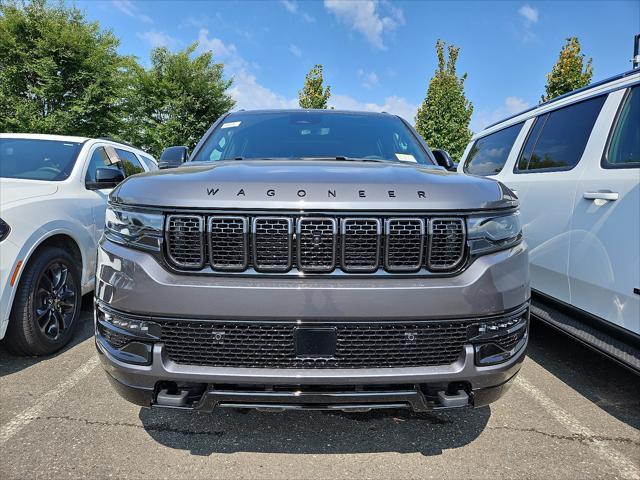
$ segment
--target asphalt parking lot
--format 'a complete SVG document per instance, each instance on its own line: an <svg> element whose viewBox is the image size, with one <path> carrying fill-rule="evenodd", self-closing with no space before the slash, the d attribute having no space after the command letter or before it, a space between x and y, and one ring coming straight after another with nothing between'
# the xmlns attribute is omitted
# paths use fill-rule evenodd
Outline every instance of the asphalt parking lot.
<svg viewBox="0 0 640 480"><path fill-rule="evenodd" d="M97 360L92 334L90 299L85 299L81 328L74 343L56 356L39 359L13 357L0 347L0 478L242 478L460 478L465 477L640 478L640 379L614 363L542 325L533 324L528 357L515 385L500 401L487 408L420 414L396 411L355 414L316 412L263 413L221 410L211 414L203 414L141 409L120 399L110 387Z"/></svg>

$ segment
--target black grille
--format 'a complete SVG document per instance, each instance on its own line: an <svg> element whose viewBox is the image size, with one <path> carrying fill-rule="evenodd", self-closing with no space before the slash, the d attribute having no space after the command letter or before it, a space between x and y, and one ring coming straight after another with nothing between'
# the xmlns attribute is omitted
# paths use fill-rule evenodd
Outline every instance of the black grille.
<svg viewBox="0 0 640 480"><path fill-rule="evenodd" d="M385 265L388 270L393 271L415 271L421 268L423 255L424 243L424 220L415 218L413 219L387 219L385 225L386 242L385 257Z"/></svg>
<svg viewBox="0 0 640 480"><path fill-rule="evenodd" d="M374 218L349 218L342 220L342 268L348 272L371 272L377 270L380 262L380 248L381 220Z"/></svg>
<svg viewBox="0 0 640 480"><path fill-rule="evenodd" d="M339 268L348 273L373 273L382 268L392 273L406 273L424 271L439 272L453 272L462 265L466 253L465 223L463 218L422 218L400 217L387 218L365 217L342 218L326 216L304 217L294 215L253 217L184 214L186 215L168 215L166 225L166 252L169 263L178 269L202 270L207 262L214 271L230 271L241 272L253 267L257 272L272 273L284 273L296 267L301 271L312 273L327 273Z"/></svg>
<svg viewBox="0 0 640 480"><path fill-rule="evenodd" d="M288 271L292 265L291 257L292 251L292 219L284 217L262 217L254 219L253 228L253 259L256 270L261 271L284 272Z"/></svg>
<svg viewBox="0 0 640 480"><path fill-rule="evenodd" d="M171 215L167 217L166 235L169 259L174 265L184 268L202 268L204 264L203 231L203 218L199 216Z"/></svg>
<svg viewBox="0 0 640 480"><path fill-rule="evenodd" d="M232 271L241 271L247 268L248 262L248 251L247 240L248 230L247 219L242 217L209 217L209 241L210 263L214 269Z"/></svg>
<svg viewBox="0 0 640 480"><path fill-rule="evenodd" d="M115 349L119 349L131 341L131 338L113 331L109 329L104 327L98 322L97 324L98 330L101 336Z"/></svg>
<svg viewBox="0 0 640 480"><path fill-rule="evenodd" d="M465 236L464 220L457 218L449 218L445 219L430 219L428 268L435 271L450 270L454 268L460 264L464 256Z"/></svg>
<svg viewBox="0 0 640 480"><path fill-rule="evenodd" d="M336 224L336 220L331 218L300 218L297 223L297 235L298 267L303 271L328 272L334 269L335 265L335 243L337 231Z"/></svg>
<svg viewBox="0 0 640 480"><path fill-rule="evenodd" d="M321 324L335 327L337 331L337 348L334 358L309 360L296 357L294 339L294 323L238 323L182 321L169 321L162 323L162 337L168 357L176 363L194 365L218 367L273 368L367 368L431 366L451 364L458 359L467 340L467 330L472 321L447 321L404 323L385 323Z"/></svg>

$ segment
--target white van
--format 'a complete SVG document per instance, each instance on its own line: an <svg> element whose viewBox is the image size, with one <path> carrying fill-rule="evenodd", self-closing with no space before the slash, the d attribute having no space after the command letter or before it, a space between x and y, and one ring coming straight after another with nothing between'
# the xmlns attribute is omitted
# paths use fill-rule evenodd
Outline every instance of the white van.
<svg viewBox="0 0 640 480"><path fill-rule="evenodd" d="M640 70L637 69L557 98L490 126L473 137L458 166L458 172L495 178L513 190L521 200L521 219L525 237L530 247L531 286L534 300L533 314L640 372L640 218Z"/></svg>

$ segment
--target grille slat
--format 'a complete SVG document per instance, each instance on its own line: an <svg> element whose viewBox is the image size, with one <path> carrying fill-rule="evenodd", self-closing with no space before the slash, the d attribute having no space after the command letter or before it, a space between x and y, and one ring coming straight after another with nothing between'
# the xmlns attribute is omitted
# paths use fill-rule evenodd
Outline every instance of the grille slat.
<svg viewBox="0 0 640 480"><path fill-rule="evenodd" d="M465 219L458 217L446 218L390 217L360 217L338 218L329 216L303 217L297 215L248 217L237 215L185 215L167 215L165 239L168 263L179 269L190 270L203 269L206 260L213 271L226 271L241 272L253 267L257 272L272 273L286 273L295 266L299 271L313 273L328 273L338 268L347 273L373 273L382 268L391 273L408 273L424 271L439 273L453 272L460 268L465 258L466 248Z"/></svg>
<svg viewBox="0 0 640 480"><path fill-rule="evenodd" d="M335 261L336 239L337 229L336 220L332 218L312 218L308 217L299 219L297 223L297 254L298 268L303 271L318 272L329 272L333 270L335 266Z"/></svg>
<svg viewBox="0 0 640 480"><path fill-rule="evenodd" d="M348 218L342 220L341 226L342 244L342 269L348 272L359 272L363 273L377 271L380 261L380 246L381 224L380 219L374 218Z"/></svg>
<svg viewBox="0 0 640 480"><path fill-rule="evenodd" d="M209 217L208 232L210 261L211 265L215 270L232 271L242 271L246 269L248 265L248 246L247 242L248 232L248 220L243 217Z"/></svg>
<svg viewBox="0 0 640 480"><path fill-rule="evenodd" d="M385 237L386 241L385 256L385 267L390 271L403 272L415 271L421 268L422 264L424 245L424 220L417 218L392 218L385 221Z"/></svg>
<svg viewBox="0 0 640 480"><path fill-rule="evenodd" d="M294 335L295 323L239 323L183 321L169 321L162 323L162 337L168 357L176 363L194 365L218 367L273 368L375 368L449 365L458 359L467 339L467 332L472 320L409 323L343 324L322 324L337 328L337 347L334 357L327 359L312 359L296 357Z"/></svg>
<svg viewBox="0 0 640 480"><path fill-rule="evenodd" d="M253 257L254 267L257 271L274 272L286 272L292 267L292 244L293 222L292 218L286 217L258 217L253 219Z"/></svg>
<svg viewBox="0 0 640 480"><path fill-rule="evenodd" d="M443 271L453 269L459 265L464 257L465 231L464 221L459 218L441 218L437 219L431 219L429 223L429 253L427 266L430 270L437 271Z"/></svg>
<svg viewBox="0 0 640 480"><path fill-rule="evenodd" d="M166 225L166 239L169 246L168 251L168 255L171 262L178 267L190 269L198 269L204 266L203 218L201 216L189 215L168 215Z"/></svg>

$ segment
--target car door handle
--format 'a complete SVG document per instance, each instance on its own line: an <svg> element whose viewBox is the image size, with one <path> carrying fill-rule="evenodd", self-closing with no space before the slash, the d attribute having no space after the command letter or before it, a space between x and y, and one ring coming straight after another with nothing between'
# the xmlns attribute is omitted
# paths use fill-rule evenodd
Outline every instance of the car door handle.
<svg viewBox="0 0 640 480"><path fill-rule="evenodd" d="M606 191L588 191L583 194L583 198L590 200L597 200L614 201L618 200L619 196L618 192Z"/></svg>

